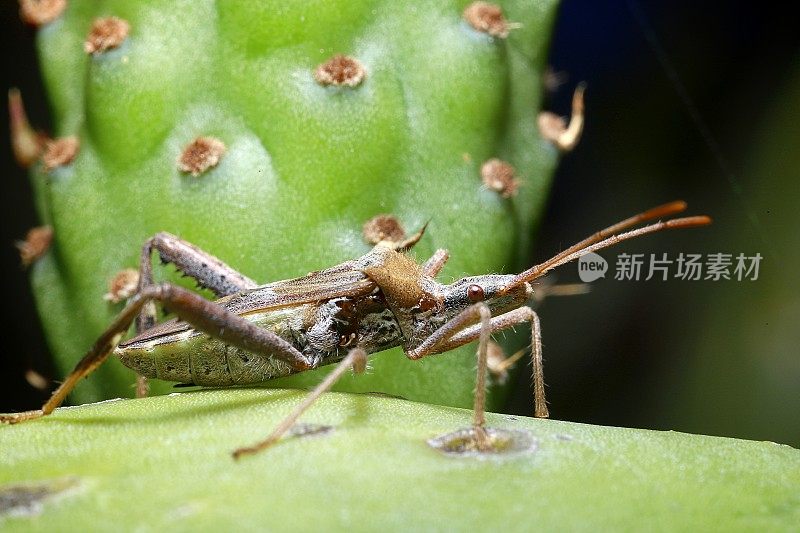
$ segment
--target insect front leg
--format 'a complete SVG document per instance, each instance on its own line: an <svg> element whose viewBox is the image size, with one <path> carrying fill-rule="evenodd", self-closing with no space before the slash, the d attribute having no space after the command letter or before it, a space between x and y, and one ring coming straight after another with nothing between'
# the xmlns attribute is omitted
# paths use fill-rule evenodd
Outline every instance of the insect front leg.
<svg viewBox="0 0 800 533"><path fill-rule="evenodd" d="M540 284L536 285L533 294L533 299L535 306L539 306L547 299L553 297L575 296L589 293L591 289L588 283L578 283L558 284L548 278L544 278Z"/></svg>
<svg viewBox="0 0 800 533"><path fill-rule="evenodd" d="M405 352L410 359L415 359L448 350L442 348L448 345L450 340L463 331L477 328L477 337L479 344L477 354L478 365L474 401L473 429L476 437L476 444L479 450L485 451L491 449L490 440L485 430L485 409L488 342L492 333L492 320L490 308L484 302L479 302L464 310L441 327L425 340L416 349ZM473 341L476 337L472 336L470 340L461 344Z"/></svg>
<svg viewBox="0 0 800 533"><path fill-rule="evenodd" d="M118 344L138 313L149 303L157 301L168 307L180 318L194 327L229 344L258 355L281 359L298 371L310 369L313 365L312 361L286 341L270 331L259 327L219 305L175 284L164 283L148 286L133 296L123 310L76 366L41 409L13 414L0 415L0 423L16 423L48 415L64 401L66 397L82 378L90 374L103 363Z"/></svg>
<svg viewBox="0 0 800 533"><path fill-rule="evenodd" d="M545 396L542 359L541 332L540 322L537 314L529 307L521 307L495 317L485 320L483 309L489 310L483 302L471 306L443 325L415 348L405 353L411 359L417 359L430 355L445 352L486 337L488 344L488 335L511 328L522 323L530 323L532 332L531 346L532 351L535 410L535 417L545 418L549 417ZM481 341L478 352L478 386L476 390L475 413L475 425L482 424L485 393L485 375L487 350Z"/></svg>
<svg viewBox="0 0 800 533"><path fill-rule="evenodd" d="M140 257L139 280L137 292L141 292L154 284L152 262L153 251L157 252L162 263L172 263L182 273L196 280L199 286L207 288L220 297L256 287L256 282L238 272L219 259L189 242L167 232L159 232L143 244ZM153 327L157 321L157 309L152 301L143 305L142 309L136 319L136 333L139 334ZM137 375L136 397L147 396L147 379L143 376Z"/></svg>
<svg viewBox="0 0 800 533"><path fill-rule="evenodd" d="M296 421L323 393L328 391L341 377L351 367L355 373L362 373L366 370L367 354L362 348L357 347L351 350L348 354L324 380L308 394L306 398L277 426L267 438L252 446L236 449L232 454L235 459L239 459L242 455L253 454L265 449L273 444L294 425Z"/></svg>
<svg viewBox="0 0 800 533"><path fill-rule="evenodd" d="M531 353L533 372L534 404L534 415L538 418L549 418L549 413L546 403L543 373L543 363L540 319L537 314L532 308L524 306L491 319L491 332L494 333L511 328L522 323L531 323ZM464 329L451 337L439 346L437 353L451 350L478 339L481 331L480 325L476 325Z"/></svg>

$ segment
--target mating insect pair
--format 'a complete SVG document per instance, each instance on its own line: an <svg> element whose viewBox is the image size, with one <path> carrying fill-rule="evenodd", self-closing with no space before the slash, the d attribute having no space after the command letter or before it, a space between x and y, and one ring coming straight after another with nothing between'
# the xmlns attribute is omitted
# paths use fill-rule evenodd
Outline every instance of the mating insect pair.
<svg viewBox="0 0 800 533"><path fill-rule="evenodd" d="M634 225L680 213L687 205L679 200L640 213L596 233L542 263L515 275L490 274L463 278L449 285L434 280L448 259L448 252L440 248L421 266L404 254L421 238L424 230L401 242L382 241L364 256L296 279L280 281L260 286L213 256L168 233L160 233L147 241L142 249L138 289L114 321L41 409L0 416L0 422L15 423L46 416L59 406L79 381L103 363L112 352L141 376L203 386L228 386L253 384L338 362L337 366L266 439L250 447L236 449L234 457L257 452L276 442L311 404L351 367L356 373L365 371L367 356L399 345L411 360L441 353L478 340L478 369L473 432L478 450L491 447L484 426L484 409L487 345L491 334L525 322L531 323L535 416L548 417L544 388L539 317L527 304L534 294L531 282L558 266L625 240L667 229L700 226L710 223L710 217L698 216L672 219L631 230ZM213 302L171 283L154 283L152 268L152 251L220 297ZM179 317L157 325L155 302L160 302ZM135 319L137 336L119 344Z"/></svg>

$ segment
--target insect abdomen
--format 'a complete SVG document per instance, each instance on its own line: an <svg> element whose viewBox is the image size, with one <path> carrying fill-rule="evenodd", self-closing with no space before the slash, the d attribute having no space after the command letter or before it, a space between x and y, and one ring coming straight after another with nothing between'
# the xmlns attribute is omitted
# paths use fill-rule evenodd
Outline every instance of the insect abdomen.
<svg viewBox="0 0 800 533"><path fill-rule="evenodd" d="M169 381L206 386L224 386L254 384L293 373L293 369L281 360L271 357L267 358L247 352L191 329L148 340L141 340L123 345L114 352L125 366L146 377ZM251 320L263 327L267 326L278 334L282 333L279 313L272 312L265 316L248 316Z"/></svg>
<svg viewBox="0 0 800 533"><path fill-rule="evenodd" d="M282 361L272 358L266 359L202 335L196 335L197 342L188 341L179 350L171 350L160 347L154 349L128 348L118 354L124 365L149 378L207 386L227 386L259 383L273 378L292 374L292 369Z"/></svg>

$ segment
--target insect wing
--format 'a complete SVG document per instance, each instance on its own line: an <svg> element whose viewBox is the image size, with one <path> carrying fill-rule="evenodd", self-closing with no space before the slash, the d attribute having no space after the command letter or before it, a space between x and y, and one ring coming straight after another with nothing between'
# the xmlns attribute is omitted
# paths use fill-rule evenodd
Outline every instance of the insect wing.
<svg viewBox="0 0 800 533"><path fill-rule="evenodd" d="M216 302L235 314L244 316L276 309L296 306L349 296L354 297L368 295L376 289L377 285L363 273L357 261L348 261L327 269L313 272L299 278L278 281L216 300ZM147 342L166 337L193 329L191 325L179 319L173 319L158 324L139 335L120 344L122 348L141 342Z"/></svg>
<svg viewBox="0 0 800 533"><path fill-rule="evenodd" d="M331 268L314 272L299 278L271 283L246 292L231 296L219 301L230 311L243 315L277 308L324 301L341 297L355 297L367 295L374 291L377 285L360 270L352 260Z"/></svg>

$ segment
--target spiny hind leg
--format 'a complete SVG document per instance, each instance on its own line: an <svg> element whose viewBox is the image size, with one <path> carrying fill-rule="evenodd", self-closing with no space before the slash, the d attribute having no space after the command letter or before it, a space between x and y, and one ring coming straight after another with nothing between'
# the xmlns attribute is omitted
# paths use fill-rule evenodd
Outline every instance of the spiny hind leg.
<svg viewBox="0 0 800 533"><path fill-rule="evenodd" d="M153 251L157 252L162 263L172 263L182 273L196 280L200 286L210 289L219 297L225 296L256 287L256 282L238 272L219 259L185 240L166 232L159 232L145 242L141 249L138 292L154 284L152 262ZM137 321L137 334L154 326L156 321L156 314L154 306L146 305Z"/></svg>
<svg viewBox="0 0 800 533"><path fill-rule="evenodd" d="M9 414L0 414L0 422L12 424L38 418L49 414L57 407L62 404L65 398L82 378L87 376L103 363L128 329L131 323L144 305L149 301L141 297L141 293L137 293L131 298L126 306L113 322L101 335L87 353L78 363L74 369L66 378L43 405L41 409Z"/></svg>
<svg viewBox="0 0 800 533"><path fill-rule="evenodd" d="M199 286L209 288L219 297L231 294L255 287L257 283L238 272L219 259L189 242L167 232L159 232L145 242L141 251L139 275L138 292L154 285L152 262L153 251L157 252L162 263L172 263L182 273L196 280ZM143 306L136 320L136 331L137 335L153 327L157 321L157 309L152 301ZM148 391L147 378L137 374L136 397L146 396Z"/></svg>
<svg viewBox="0 0 800 533"><path fill-rule="evenodd" d="M48 415L61 404L80 380L90 374L103 363L118 344L134 319L144 306L155 301L165 304L179 317L195 328L234 346L259 355L281 359L298 372L312 367L312 361L286 341L270 331L259 327L219 305L207 300L191 291L169 283L147 286L132 297L124 309L114 320L110 327L104 331L92 347L76 366L41 409L13 414L0 415L0 423L16 423Z"/></svg>
<svg viewBox="0 0 800 533"><path fill-rule="evenodd" d="M235 459L239 459L243 455L254 454L265 449L275 443L293 426L296 421L323 393L329 391L348 369L352 368L355 373L362 373L366 370L367 354L360 346L351 350L348 354L324 380L308 394L304 400L273 430L267 438L251 446L237 449L232 454Z"/></svg>

